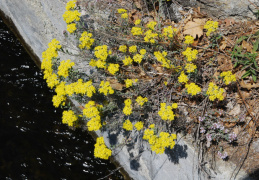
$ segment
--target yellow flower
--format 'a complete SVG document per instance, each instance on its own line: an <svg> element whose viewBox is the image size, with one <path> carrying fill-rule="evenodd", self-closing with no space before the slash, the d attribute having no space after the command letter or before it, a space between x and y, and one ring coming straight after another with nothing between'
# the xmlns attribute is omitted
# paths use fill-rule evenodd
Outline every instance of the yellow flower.
<svg viewBox="0 0 259 180"><path fill-rule="evenodd" d="M73 33L77 28L76 27L76 23L72 23L67 25L67 30L69 33Z"/></svg>
<svg viewBox="0 0 259 180"><path fill-rule="evenodd" d="M76 0L73 0L69 1L66 5L66 10L74 9L76 5Z"/></svg>
<svg viewBox="0 0 259 180"><path fill-rule="evenodd" d="M140 131L142 128L143 130L143 122L139 121L134 125L137 130Z"/></svg>
<svg viewBox="0 0 259 180"><path fill-rule="evenodd" d="M133 45L135 46L130 46L129 48L129 52L134 53L137 51L137 46Z"/></svg>
<svg viewBox="0 0 259 180"><path fill-rule="evenodd" d="M70 111L63 111L62 119L62 123L64 124L68 124L68 126L73 126L73 124L77 119L77 117L72 110L68 110Z"/></svg>
<svg viewBox="0 0 259 180"><path fill-rule="evenodd" d="M155 27L157 23L154 21L152 21L148 23L147 26L149 29L154 30L154 26Z"/></svg>
<svg viewBox="0 0 259 180"><path fill-rule="evenodd" d="M210 100L213 101L216 99L221 100L225 99L224 98L223 93L224 93L224 89L222 88L220 88L212 82L210 82L209 85L208 89L206 93L209 97Z"/></svg>
<svg viewBox="0 0 259 180"><path fill-rule="evenodd" d="M152 30L149 30L145 32L144 42L145 41L146 42L155 43L155 38L159 37L158 36L158 34L157 33L153 33Z"/></svg>
<svg viewBox="0 0 259 180"><path fill-rule="evenodd" d="M141 20L139 19L137 19L134 24L137 25L139 25L141 22Z"/></svg>
<svg viewBox="0 0 259 180"><path fill-rule="evenodd" d="M234 76L231 71L225 71L227 72L223 72L219 75L222 77L224 77L224 81L226 85L230 84L231 82L235 82L236 80L235 74Z"/></svg>
<svg viewBox="0 0 259 180"><path fill-rule="evenodd" d="M207 21L205 25L204 26L205 29L207 29L207 31L206 35L209 36L210 36L211 32L215 32L217 30L218 26L218 22L216 21Z"/></svg>
<svg viewBox="0 0 259 180"><path fill-rule="evenodd" d="M79 21L80 19L80 17L78 16L82 15L78 12L80 11L75 10L71 11L70 10L66 11L63 15L63 18L66 23L69 24L73 22L74 21Z"/></svg>
<svg viewBox="0 0 259 180"><path fill-rule="evenodd" d="M131 57L130 56L126 56L124 60L122 60L125 66L130 65L131 65L133 61Z"/></svg>
<svg viewBox="0 0 259 180"><path fill-rule="evenodd" d="M197 67L197 66L191 63L187 63L185 67L185 69L186 69L188 73L194 72L194 71Z"/></svg>
<svg viewBox="0 0 259 180"><path fill-rule="evenodd" d="M106 81L101 81L100 85L99 92L104 94L106 96L109 94L107 93L112 94L114 93L114 91L110 85L109 81L104 82Z"/></svg>
<svg viewBox="0 0 259 180"><path fill-rule="evenodd" d="M172 38L174 33L178 31L177 30L176 28L172 28L172 26L167 26L169 27L165 27L163 30L163 36L167 37Z"/></svg>
<svg viewBox="0 0 259 180"><path fill-rule="evenodd" d="M177 103L173 103L172 106L173 109L175 109L179 106L178 105Z"/></svg>
<svg viewBox="0 0 259 180"><path fill-rule="evenodd" d="M134 62L141 63L142 61L143 55L139 54L137 54L133 56L133 58Z"/></svg>
<svg viewBox="0 0 259 180"><path fill-rule="evenodd" d="M186 84L185 86L187 89L188 94L191 94L192 96L198 94L200 91L201 93L201 88L197 85L194 83L189 83L191 84Z"/></svg>
<svg viewBox="0 0 259 180"><path fill-rule="evenodd" d="M187 47L187 49L183 52L181 53L186 56L187 60L187 61L191 61L197 58L196 55L197 57L198 52L195 48L195 50L193 50L189 47Z"/></svg>
<svg viewBox="0 0 259 180"><path fill-rule="evenodd" d="M137 103L142 107L146 101L147 103L148 101L148 99L146 97L144 98L140 96L138 96L136 100Z"/></svg>
<svg viewBox="0 0 259 180"><path fill-rule="evenodd" d="M92 36L92 33L87 33L85 30L81 35L80 39L79 40L81 43L79 46L80 49L82 49L86 47L87 49L91 49L90 48L94 42L95 41L92 37L91 39Z"/></svg>
<svg viewBox="0 0 259 180"><path fill-rule="evenodd" d="M168 52L164 51L162 53L158 51L155 51L154 54L157 60L162 63L162 67L171 68L172 68L172 66L170 60L169 61L166 57L167 53Z"/></svg>
<svg viewBox="0 0 259 180"><path fill-rule="evenodd" d="M128 12L127 11L126 9L117 9L117 12L121 14L124 13Z"/></svg>
<svg viewBox="0 0 259 180"><path fill-rule="evenodd" d="M131 32L133 36L138 35L142 35L143 32L142 31L141 27L132 27Z"/></svg>
<svg viewBox="0 0 259 180"><path fill-rule="evenodd" d="M186 37L185 35L185 39L184 43L187 44L192 44L194 42L194 38L191 36L187 35Z"/></svg>
<svg viewBox="0 0 259 180"><path fill-rule="evenodd" d="M127 50L127 46L126 45L123 45L119 46L119 51L124 52L124 54Z"/></svg>
<svg viewBox="0 0 259 180"><path fill-rule="evenodd" d="M94 152L94 156L98 158L109 160L107 159L112 155L112 151L106 147L108 146L105 145L104 138L102 137L98 137L96 141Z"/></svg>
<svg viewBox="0 0 259 180"><path fill-rule="evenodd" d="M132 109L131 105L132 103L131 99L127 99L123 102L125 103L125 108L124 106L123 113L126 115L130 115L132 113Z"/></svg>
<svg viewBox="0 0 259 180"><path fill-rule="evenodd" d="M128 14L127 13L123 13L121 16L122 19L127 19L128 18Z"/></svg>
<svg viewBox="0 0 259 180"><path fill-rule="evenodd" d="M145 55L146 54L146 50L145 49L141 49L140 52L141 55Z"/></svg>
<svg viewBox="0 0 259 180"><path fill-rule="evenodd" d="M133 126L129 119L127 119L123 124L123 129L124 129L128 131L129 131L133 130Z"/></svg>
<svg viewBox="0 0 259 180"><path fill-rule="evenodd" d="M59 76L63 76L64 78L68 77L69 69L71 69L75 64L73 61L72 63L70 59L68 60L64 61L66 60L61 61L60 66L58 68L58 74Z"/></svg>
<svg viewBox="0 0 259 180"><path fill-rule="evenodd" d="M186 76L183 70L178 78L178 82L183 83L187 83L188 81L189 80L187 74Z"/></svg>
<svg viewBox="0 0 259 180"><path fill-rule="evenodd" d="M131 79L127 79L123 81L125 81L126 88L128 88L132 86L133 84L133 80Z"/></svg>
<svg viewBox="0 0 259 180"><path fill-rule="evenodd" d="M117 72L119 71L119 66L120 68L119 64L111 64L113 63L109 64L108 69L109 72L113 75Z"/></svg>
<svg viewBox="0 0 259 180"><path fill-rule="evenodd" d="M172 110L172 106L166 106L166 103L162 103L160 104L161 108L160 106L160 111L158 111L158 115L160 116L162 120L170 120L170 121L174 120L175 115L173 111Z"/></svg>

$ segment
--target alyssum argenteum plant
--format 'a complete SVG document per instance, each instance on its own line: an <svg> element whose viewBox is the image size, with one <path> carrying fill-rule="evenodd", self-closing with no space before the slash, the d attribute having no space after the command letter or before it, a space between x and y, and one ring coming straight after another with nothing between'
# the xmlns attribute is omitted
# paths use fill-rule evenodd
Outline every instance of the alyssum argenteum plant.
<svg viewBox="0 0 259 180"><path fill-rule="evenodd" d="M78 38L79 49L83 52L93 53L93 57L85 60L89 62L89 65L98 70L98 78L94 78L89 75L86 77L75 76L76 74L73 69L76 62L69 60L62 60L58 57L58 53L65 51L58 40L54 39L49 43L47 50L42 53L42 63L41 67L44 73L44 78L51 89L55 89L56 95L53 96L53 105L56 107L64 107L67 98L75 98L85 105L81 113L76 113L70 108L63 112L62 122L70 126L76 126L79 121L84 120L89 131L96 131L116 124L121 127L123 131L129 132L134 131L142 131L142 138L148 142L152 151L159 154L164 152L166 148L173 149L177 135L171 133L170 125L174 120L178 118L178 104L184 97L192 100L208 98L211 103L224 100L224 96L225 90L218 85L219 81L211 81L205 84L197 84L199 64L197 63L198 51L190 45L194 42L193 36L185 36L184 43L177 39L178 29L171 26L165 26L159 22L153 21L144 24L140 18L131 23L126 9L117 9L122 27L125 31L121 35L120 39L127 39L116 48L110 49L109 46L94 38L92 32L85 30L80 20L80 13L75 0L67 2L66 11L62 16L67 24L67 31ZM215 120L205 121L210 117L207 115L201 115L200 124L200 133L205 134L209 142L219 138L228 138L225 131L221 133L223 130L220 124ZM98 137L95 146L94 154L96 158L108 159L112 154L112 150L106 147L103 137ZM208 21L204 27L207 31L206 35L209 36L217 31L218 23L213 21ZM235 77L230 70L227 72L222 72L220 76L223 78L226 85L236 81ZM109 113L115 115L116 111L116 116L121 118L111 121L104 117ZM122 88L111 88L114 82L118 84ZM172 101L172 95L180 97Z"/></svg>

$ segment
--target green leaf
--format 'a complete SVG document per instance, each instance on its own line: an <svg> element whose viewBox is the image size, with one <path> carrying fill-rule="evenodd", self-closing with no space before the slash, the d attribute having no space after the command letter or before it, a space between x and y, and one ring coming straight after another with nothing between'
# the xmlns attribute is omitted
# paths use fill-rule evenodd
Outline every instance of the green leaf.
<svg viewBox="0 0 259 180"><path fill-rule="evenodd" d="M234 68L238 66L238 61L234 64Z"/></svg>
<svg viewBox="0 0 259 180"><path fill-rule="evenodd" d="M248 38L248 36L241 36L236 42L236 44L238 44L244 40Z"/></svg>
<svg viewBox="0 0 259 180"><path fill-rule="evenodd" d="M252 75L253 81L256 82L256 76L254 75Z"/></svg>
<svg viewBox="0 0 259 180"><path fill-rule="evenodd" d="M252 74L256 75L256 73L254 69L250 69L250 70L252 73Z"/></svg>
<svg viewBox="0 0 259 180"><path fill-rule="evenodd" d="M259 39L257 39L253 46L253 52L255 53L258 49L259 43Z"/></svg>
<svg viewBox="0 0 259 180"><path fill-rule="evenodd" d="M259 29L254 35L256 36L259 35ZM259 12L259 11L258 10L258 12Z"/></svg>
<svg viewBox="0 0 259 180"><path fill-rule="evenodd" d="M243 79L244 78L250 75L250 71L248 71L244 74L243 74L241 78Z"/></svg>

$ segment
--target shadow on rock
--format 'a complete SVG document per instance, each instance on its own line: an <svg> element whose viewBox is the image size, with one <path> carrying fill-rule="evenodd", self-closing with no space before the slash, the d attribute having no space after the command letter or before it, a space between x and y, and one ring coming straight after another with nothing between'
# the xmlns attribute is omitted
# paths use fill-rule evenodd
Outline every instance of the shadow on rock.
<svg viewBox="0 0 259 180"><path fill-rule="evenodd" d="M167 149L166 148L165 153L168 157L170 161L176 164L179 164L179 159L182 158L187 158L188 154L187 153L187 149L188 149L187 145L182 145L176 144L173 149Z"/></svg>

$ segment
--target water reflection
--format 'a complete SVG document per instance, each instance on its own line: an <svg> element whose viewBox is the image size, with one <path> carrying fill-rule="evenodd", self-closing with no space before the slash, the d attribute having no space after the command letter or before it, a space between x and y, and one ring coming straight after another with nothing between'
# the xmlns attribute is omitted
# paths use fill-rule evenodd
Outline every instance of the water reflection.
<svg viewBox="0 0 259 180"><path fill-rule="evenodd" d="M0 19L0 142L0 179L95 179L100 178L108 174L116 167L108 162L93 158L94 142L88 134L78 129L74 131L61 123L61 115L62 111L53 107L51 98L54 93L47 88L45 83L42 79L42 75L33 62L25 52L20 44L14 36L10 33ZM113 179L122 179L121 174L117 173L109 177Z"/></svg>

